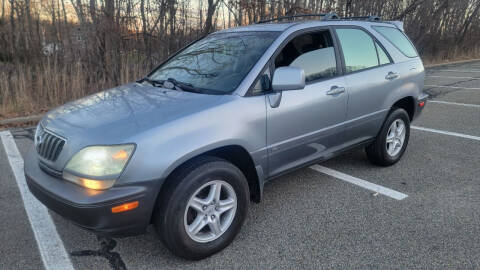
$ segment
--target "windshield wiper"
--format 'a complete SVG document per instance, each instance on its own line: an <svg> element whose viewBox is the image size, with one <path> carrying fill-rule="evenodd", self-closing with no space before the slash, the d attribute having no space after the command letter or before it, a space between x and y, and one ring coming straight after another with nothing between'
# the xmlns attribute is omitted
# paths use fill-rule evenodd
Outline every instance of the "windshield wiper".
<svg viewBox="0 0 480 270"><path fill-rule="evenodd" d="M148 77L146 77L142 79L137 81L139 83L147 82L156 87L162 87L170 89L175 89L181 91L185 91L189 92L198 93L218 95L223 95L226 93L218 90L208 89L196 87L190 83L182 82L177 80L173 78L169 78L166 80L159 80L151 79Z"/></svg>
<svg viewBox="0 0 480 270"><path fill-rule="evenodd" d="M155 87L162 86L163 86L164 81L162 80L157 80L151 79L147 77L146 77L142 79L137 81L138 83L147 82L151 84L151 85Z"/></svg>
<svg viewBox="0 0 480 270"><path fill-rule="evenodd" d="M159 87L164 87L170 89L174 89L182 91L186 91L198 93L202 93L202 91L191 84L189 83L180 82L172 78L168 78L167 80L159 80L151 79L147 77L144 78L138 81L139 83L146 82L150 83L152 86Z"/></svg>
<svg viewBox="0 0 480 270"><path fill-rule="evenodd" d="M173 78L169 78L165 81L172 83L175 87L180 88L180 90L185 91L197 93L201 93L203 92L202 89L195 87L192 84L178 81Z"/></svg>

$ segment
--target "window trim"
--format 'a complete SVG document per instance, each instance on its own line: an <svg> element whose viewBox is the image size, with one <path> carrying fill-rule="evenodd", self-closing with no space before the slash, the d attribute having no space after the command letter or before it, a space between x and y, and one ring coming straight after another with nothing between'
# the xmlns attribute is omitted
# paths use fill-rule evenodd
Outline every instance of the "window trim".
<svg viewBox="0 0 480 270"><path fill-rule="evenodd" d="M384 38L391 44L406 57L411 58L415 58L419 57L419 55L418 51L411 40L408 37L404 32L399 29L395 27L386 26L380 25L374 25L373 24L372 29L379 34ZM396 44L383 34L375 28L379 28L380 27L387 28L391 28L396 30L402 34L410 44L414 50L416 54L415 56L409 56L404 53Z"/></svg>
<svg viewBox="0 0 480 270"><path fill-rule="evenodd" d="M395 64L392 57L391 56L380 41L369 31L365 28L361 26L353 25L334 25L336 26L332 26L335 37L337 41L340 53L340 55L342 63L342 69L344 76L370 70L377 68ZM364 32L371 37L374 42L374 45L377 56L377 59L378 65L363 69L347 73L346 71L346 67L344 55L343 50L341 46L340 41L337 34L336 29L356 29L360 30ZM390 63L381 65L379 59L378 52L376 48L375 42L377 42L385 52L387 56L390 60Z"/></svg>
<svg viewBox="0 0 480 270"><path fill-rule="evenodd" d="M268 67L270 74L270 78L273 79L274 72L275 68L274 61L283 48L292 40L300 35L315 32L328 31L331 37L334 49L336 62L337 75L332 77L327 78L323 78L312 81L306 82L306 86L315 83L340 77L345 75L342 68L341 55L339 49L339 44L336 39L335 34L331 26L315 26L298 30L288 35L276 49L260 72L255 79L244 96L246 97L264 95L272 93L272 90L256 94L252 94L254 86Z"/></svg>

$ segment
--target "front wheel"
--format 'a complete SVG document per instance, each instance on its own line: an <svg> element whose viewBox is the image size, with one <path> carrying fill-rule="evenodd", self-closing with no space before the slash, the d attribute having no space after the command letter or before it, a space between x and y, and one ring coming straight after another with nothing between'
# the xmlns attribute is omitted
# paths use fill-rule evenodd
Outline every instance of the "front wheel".
<svg viewBox="0 0 480 270"><path fill-rule="evenodd" d="M247 213L249 199L248 183L242 172L232 164L222 159L211 157L201 157L178 169L167 182L165 188L160 195L154 221L161 239L167 248L175 254L184 258L195 260L204 258L218 252L232 242L242 225Z"/></svg>
<svg viewBox="0 0 480 270"><path fill-rule="evenodd" d="M367 157L372 163L383 166L389 166L394 164L399 161L405 151L406 147L407 147L410 133L410 120L406 111L401 108L394 108L388 116L374 142L366 148Z"/></svg>

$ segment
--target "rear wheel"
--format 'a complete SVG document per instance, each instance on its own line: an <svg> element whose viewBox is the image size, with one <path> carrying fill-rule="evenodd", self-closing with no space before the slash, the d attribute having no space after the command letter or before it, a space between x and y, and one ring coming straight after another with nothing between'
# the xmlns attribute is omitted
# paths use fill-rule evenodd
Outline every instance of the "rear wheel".
<svg viewBox="0 0 480 270"><path fill-rule="evenodd" d="M367 156L372 163L383 166L389 166L399 161L405 150L408 144L410 132L410 121L407 112L401 108L396 108L391 111L381 129L374 142L366 148Z"/></svg>
<svg viewBox="0 0 480 270"><path fill-rule="evenodd" d="M161 239L167 248L175 254L184 258L195 260L207 257L221 250L231 243L243 224L248 208L249 199L248 183L242 172L232 164L222 159L214 157L201 157L177 169L168 180L165 187L160 195L154 219L156 227Z"/></svg>

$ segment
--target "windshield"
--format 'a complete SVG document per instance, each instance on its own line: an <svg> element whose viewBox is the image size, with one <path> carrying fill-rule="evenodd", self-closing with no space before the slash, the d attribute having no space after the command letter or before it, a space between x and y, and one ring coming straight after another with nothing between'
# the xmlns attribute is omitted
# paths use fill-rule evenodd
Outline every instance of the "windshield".
<svg viewBox="0 0 480 270"><path fill-rule="evenodd" d="M278 35L278 32L238 32L236 33L219 33L210 35L196 42L165 63L150 75L149 79L158 81L173 80L186 84L188 84L198 89L212 90L220 93L226 93L231 92L236 89L239 84Z"/></svg>

